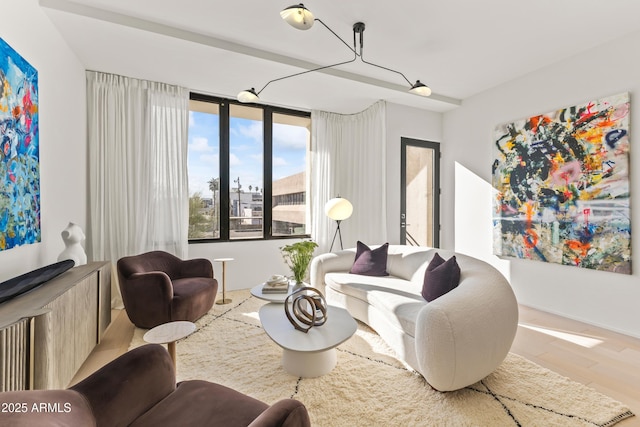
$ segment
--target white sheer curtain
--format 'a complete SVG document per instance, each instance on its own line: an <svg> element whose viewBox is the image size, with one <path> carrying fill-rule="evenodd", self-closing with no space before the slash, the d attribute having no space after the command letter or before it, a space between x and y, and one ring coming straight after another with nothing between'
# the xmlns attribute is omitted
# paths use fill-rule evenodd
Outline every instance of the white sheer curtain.
<svg viewBox="0 0 640 427"><path fill-rule="evenodd" d="M311 236L319 245L318 252L325 252L329 250L336 226L335 222L326 217L324 213L324 206L329 199L339 196L344 197L352 203L354 208L352 216L340 225L344 248L355 247L358 239L367 244L378 244L387 242L386 221L386 105L384 101L379 101L361 113L350 115L345 115L312 110L312 221ZM339 242L337 238L333 250L339 249Z"/></svg>
<svg viewBox="0 0 640 427"><path fill-rule="evenodd" d="M114 263L121 257L153 250L164 250L182 258L187 256L188 232L187 138L189 114L189 93L186 89L161 83L145 81L121 76L89 71L87 75L88 135L90 166L90 189L91 217L90 232L94 259L110 260Z"/></svg>

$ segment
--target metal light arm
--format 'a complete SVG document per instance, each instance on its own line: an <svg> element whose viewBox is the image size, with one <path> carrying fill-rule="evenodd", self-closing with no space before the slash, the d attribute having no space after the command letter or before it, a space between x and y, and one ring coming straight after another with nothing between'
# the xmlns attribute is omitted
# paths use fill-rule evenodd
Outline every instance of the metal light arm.
<svg viewBox="0 0 640 427"><path fill-rule="evenodd" d="M364 44L363 39L363 35L365 28L365 24L361 22L353 24L354 40L355 45L355 37L356 33L360 35L359 40L360 47L360 51L358 55L363 63L370 65L389 71L393 72L402 76L409 85L412 86L412 83L406 77L404 74L398 71L376 64L364 60L363 53L363 46Z"/></svg>
<svg viewBox="0 0 640 427"><path fill-rule="evenodd" d="M359 55L356 49L355 36L355 31L354 34L354 42L352 47L334 31L320 19L316 18L313 20L321 24L337 38L354 54L354 57L350 60L316 68L296 73L275 79L268 82L256 93L258 95L270 84L274 82L308 73L347 64L355 61L355 60Z"/></svg>
<svg viewBox="0 0 640 427"><path fill-rule="evenodd" d="M356 47L355 38L355 31L354 34L354 38L353 47L349 46L347 42L344 40L335 32L327 25L321 20L315 17L315 21L319 22L346 46L350 50L355 54L358 55L358 54L355 47Z"/></svg>
<svg viewBox="0 0 640 427"><path fill-rule="evenodd" d="M354 57L350 60L338 63L307 70L289 75L272 80L266 83L256 94L258 95L270 84L274 82L293 77L320 70L324 69L338 66L350 63L356 61L357 55L354 51Z"/></svg>

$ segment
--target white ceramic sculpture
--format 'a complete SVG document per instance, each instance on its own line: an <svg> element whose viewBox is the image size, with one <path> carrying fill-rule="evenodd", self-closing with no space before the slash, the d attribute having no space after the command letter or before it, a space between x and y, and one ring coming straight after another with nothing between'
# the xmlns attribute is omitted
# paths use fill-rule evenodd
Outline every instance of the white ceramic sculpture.
<svg viewBox="0 0 640 427"><path fill-rule="evenodd" d="M76 266L87 264L87 257L81 243L85 240L85 236L81 227L76 224L70 222L66 228L61 233L62 238L66 247L58 257L58 261L69 259L73 260Z"/></svg>

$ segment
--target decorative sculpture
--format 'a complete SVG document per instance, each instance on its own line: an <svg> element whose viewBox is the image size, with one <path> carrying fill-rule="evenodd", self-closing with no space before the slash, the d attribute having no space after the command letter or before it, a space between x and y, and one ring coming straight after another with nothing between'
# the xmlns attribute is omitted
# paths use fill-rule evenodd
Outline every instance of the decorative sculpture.
<svg viewBox="0 0 640 427"><path fill-rule="evenodd" d="M327 320L327 304L325 298L320 291L312 287L303 287L287 296L284 305L285 313L289 321L291 322L295 329L306 333L314 326L322 326Z"/></svg>
<svg viewBox="0 0 640 427"><path fill-rule="evenodd" d="M87 263L87 256L81 244L81 242L85 240L85 236L81 227L76 224L70 222L66 228L60 233L65 244L65 248L58 257L58 261L70 259L74 261L75 266L83 265Z"/></svg>

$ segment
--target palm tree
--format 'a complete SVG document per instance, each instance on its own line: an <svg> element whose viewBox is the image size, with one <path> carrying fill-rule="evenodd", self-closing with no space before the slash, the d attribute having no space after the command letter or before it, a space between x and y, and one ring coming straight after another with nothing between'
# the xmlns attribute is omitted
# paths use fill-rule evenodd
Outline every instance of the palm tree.
<svg viewBox="0 0 640 427"><path fill-rule="evenodd" d="M215 191L219 191L220 179L219 177L217 178L212 178L209 182L208 180L209 188L210 190L215 193Z"/></svg>
<svg viewBox="0 0 640 427"><path fill-rule="evenodd" d="M212 198L213 207L213 216L212 214L213 219L214 237L218 237L215 235L218 230L219 226L218 215L218 205L216 204L217 194L220 188L220 178L216 177L208 181L209 187L213 194L213 200Z"/></svg>

